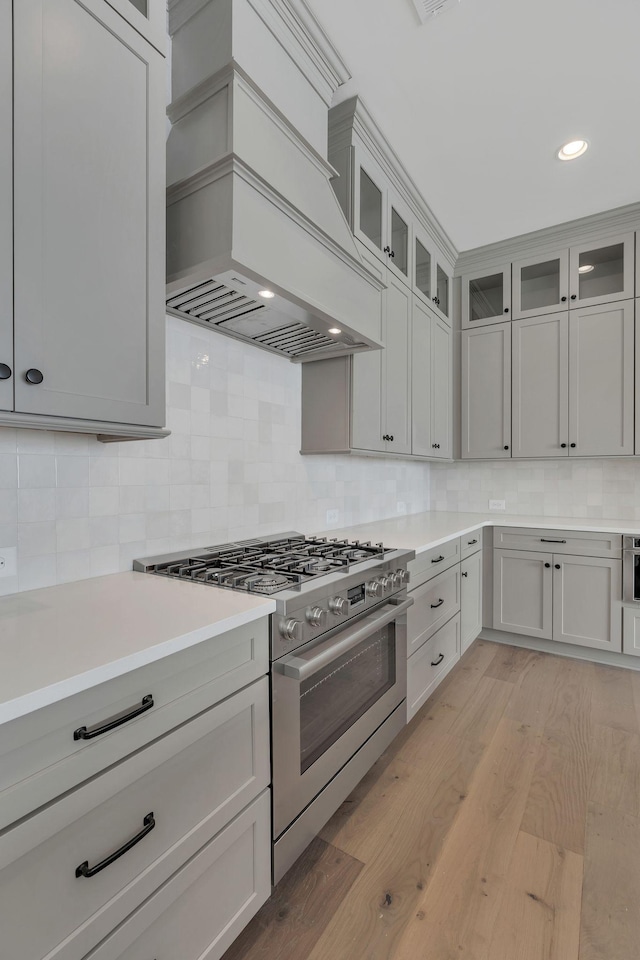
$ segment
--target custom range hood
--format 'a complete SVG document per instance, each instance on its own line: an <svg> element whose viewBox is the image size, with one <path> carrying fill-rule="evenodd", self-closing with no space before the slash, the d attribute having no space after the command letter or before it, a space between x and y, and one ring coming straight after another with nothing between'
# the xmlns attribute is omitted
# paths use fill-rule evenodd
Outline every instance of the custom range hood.
<svg viewBox="0 0 640 960"><path fill-rule="evenodd" d="M174 315L301 361L379 348L381 284L363 265L331 184L335 171L326 160L328 100L342 79L328 61L305 7L286 0L175 0L169 5L174 99L168 111L172 126L167 145L167 309Z"/></svg>

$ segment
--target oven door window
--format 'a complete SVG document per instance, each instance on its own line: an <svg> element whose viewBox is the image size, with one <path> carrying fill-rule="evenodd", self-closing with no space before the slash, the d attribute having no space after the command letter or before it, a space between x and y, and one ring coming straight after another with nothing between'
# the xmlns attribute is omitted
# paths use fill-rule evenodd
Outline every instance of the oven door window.
<svg viewBox="0 0 640 960"><path fill-rule="evenodd" d="M321 756L378 700L396 683L395 629L392 623L387 625L300 683L300 768L302 774Z"/></svg>

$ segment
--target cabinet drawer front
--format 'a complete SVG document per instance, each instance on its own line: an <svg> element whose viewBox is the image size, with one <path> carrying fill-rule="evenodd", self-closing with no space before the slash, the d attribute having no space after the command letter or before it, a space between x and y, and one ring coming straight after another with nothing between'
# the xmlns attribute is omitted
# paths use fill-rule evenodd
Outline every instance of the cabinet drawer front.
<svg viewBox="0 0 640 960"><path fill-rule="evenodd" d="M459 562L460 558L460 538L455 538L427 551L420 553L414 560L409 562L408 569L411 577L409 589L413 590L418 586L438 575L444 570Z"/></svg>
<svg viewBox="0 0 640 960"><path fill-rule="evenodd" d="M481 528L471 533L465 535L460 539L461 549L461 559L463 560L481 550L483 545L483 529Z"/></svg>
<svg viewBox="0 0 640 960"><path fill-rule="evenodd" d="M0 746L0 829L118 761L244 686L268 673L268 628L266 618L242 626L183 651L104 683L87 691L4 725ZM74 740L74 732L83 726L89 730L121 712L132 712L148 694L153 698L153 707L119 727L89 740Z"/></svg>
<svg viewBox="0 0 640 960"><path fill-rule="evenodd" d="M411 595L415 601L413 606L407 611L407 653L409 657L417 650L444 624L460 609L460 569L457 565L412 591Z"/></svg>
<svg viewBox="0 0 640 960"><path fill-rule="evenodd" d="M203 714L6 832L0 840L0 929L13 957L79 960L265 788L269 782L268 681L266 677ZM151 813L156 826L119 857L92 876L77 875L78 867L93 870L143 831ZM29 921L33 903L39 904L37 925Z"/></svg>
<svg viewBox="0 0 640 960"><path fill-rule="evenodd" d="M607 558L622 558L622 536L618 534L597 533L578 531L563 531L543 529L511 528L494 527L494 547L510 549L546 552L584 556L591 556Z"/></svg>
<svg viewBox="0 0 640 960"><path fill-rule="evenodd" d="M421 647L407 662L407 719L410 720L420 708L460 657L460 617L458 613Z"/></svg>
<svg viewBox="0 0 640 960"><path fill-rule="evenodd" d="M156 957L169 957L184 960L218 960L271 893L270 795L266 791L200 852L142 907L131 915L120 927L89 955L86 960L151 960Z"/></svg>

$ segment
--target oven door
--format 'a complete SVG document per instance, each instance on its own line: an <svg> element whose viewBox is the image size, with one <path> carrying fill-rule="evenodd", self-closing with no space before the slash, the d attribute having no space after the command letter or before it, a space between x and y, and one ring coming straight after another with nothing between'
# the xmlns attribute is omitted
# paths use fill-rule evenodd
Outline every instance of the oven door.
<svg viewBox="0 0 640 960"><path fill-rule="evenodd" d="M335 632L330 638L322 638L275 662L272 668L272 731L274 840L282 833L406 697L406 612L414 599L407 598L396 604L387 603Z"/></svg>

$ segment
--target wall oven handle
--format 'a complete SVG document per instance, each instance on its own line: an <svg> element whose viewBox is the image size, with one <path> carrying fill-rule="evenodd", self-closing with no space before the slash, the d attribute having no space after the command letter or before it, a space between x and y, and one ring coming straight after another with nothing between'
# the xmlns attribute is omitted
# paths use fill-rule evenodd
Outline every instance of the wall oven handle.
<svg viewBox="0 0 640 960"><path fill-rule="evenodd" d="M327 642L327 646L312 659L306 660L293 654L277 662L277 669L286 676L299 681L303 681L317 672L366 639L387 624L399 618L414 602L413 598L409 597L397 605L389 604L379 612L361 622L345 632L343 637L335 643Z"/></svg>

